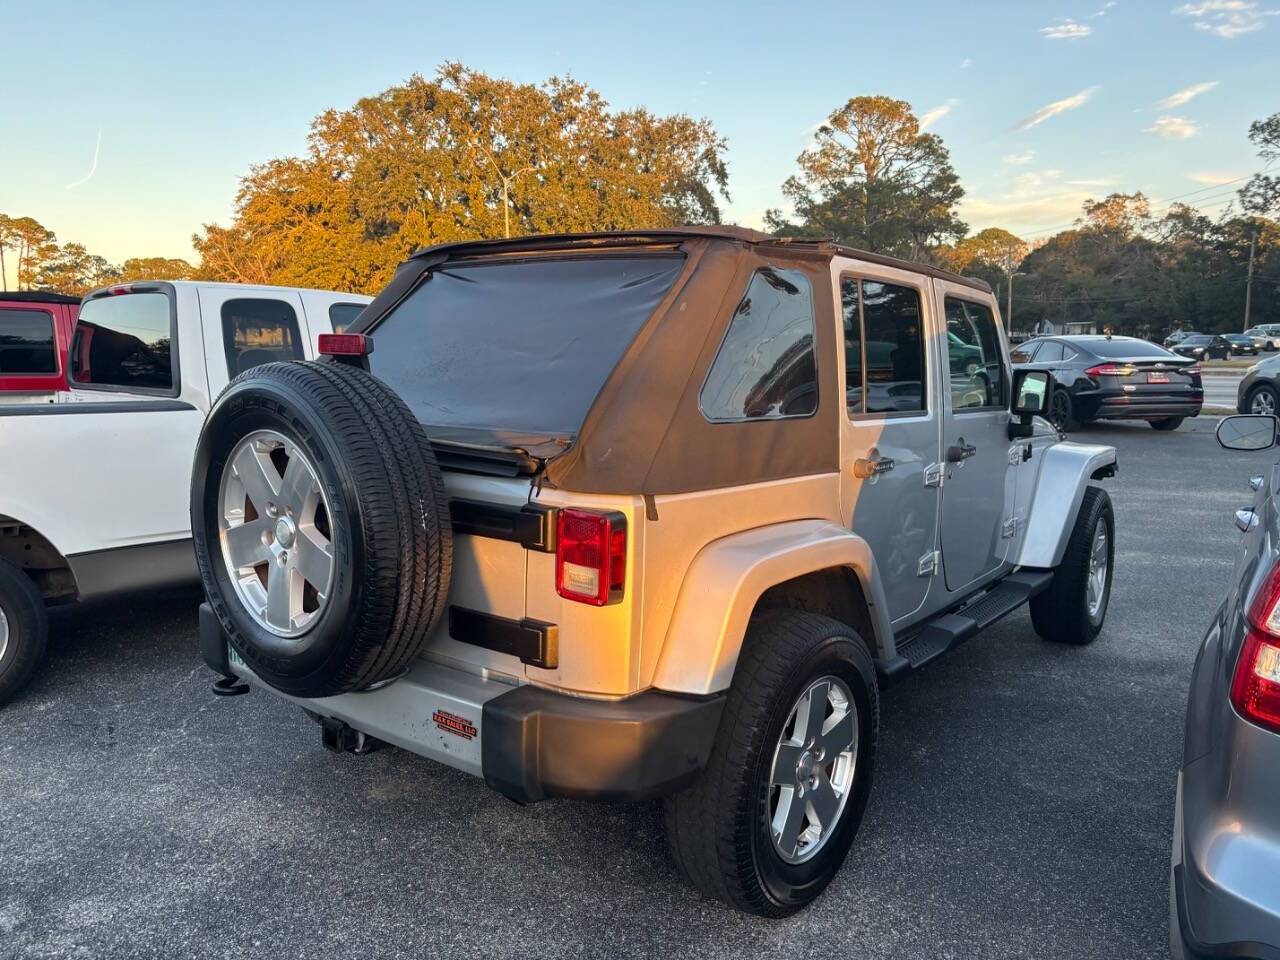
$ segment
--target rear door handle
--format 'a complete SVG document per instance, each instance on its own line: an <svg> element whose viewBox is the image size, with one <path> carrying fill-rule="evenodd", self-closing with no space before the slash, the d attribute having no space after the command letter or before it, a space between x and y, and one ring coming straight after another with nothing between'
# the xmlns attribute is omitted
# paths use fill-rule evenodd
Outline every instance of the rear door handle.
<svg viewBox="0 0 1280 960"><path fill-rule="evenodd" d="M960 438L959 442L948 447L946 454L946 460L950 463L954 463L961 462L970 458L976 454L977 450L976 446L964 443L963 438Z"/></svg>

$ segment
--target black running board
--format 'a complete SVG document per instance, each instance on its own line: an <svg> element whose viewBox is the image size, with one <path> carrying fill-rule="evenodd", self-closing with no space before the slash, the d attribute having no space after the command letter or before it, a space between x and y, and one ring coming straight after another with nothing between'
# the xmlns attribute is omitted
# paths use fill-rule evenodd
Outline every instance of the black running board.
<svg viewBox="0 0 1280 960"><path fill-rule="evenodd" d="M954 611L942 614L924 624L919 630L897 645L895 657L876 661L877 671L884 686L900 679L953 649L1028 601L1049 586L1054 571L1024 569L1011 574L988 591Z"/></svg>

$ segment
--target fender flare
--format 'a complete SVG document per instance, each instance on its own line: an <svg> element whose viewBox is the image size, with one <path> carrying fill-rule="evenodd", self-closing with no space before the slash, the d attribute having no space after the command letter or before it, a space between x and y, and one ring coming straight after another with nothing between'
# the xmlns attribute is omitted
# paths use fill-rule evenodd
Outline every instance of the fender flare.
<svg viewBox="0 0 1280 960"><path fill-rule="evenodd" d="M706 545L694 558L684 578L655 673L653 687L666 691L702 696L727 689L731 683L751 613L762 594L772 586L818 570L850 567L859 578L877 636L864 638L876 649L892 639L883 589L869 544L851 531L824 519L784 522L728 536Z"/></svg>
<svg viewBox="0 0 1280 960"><path fill-rule="evenodd" d="M1058 441L1044 450L1032 493L1025 530L1016 559L1017 566L1052 569L1061 562L1087 486L1096 475L1115 472L1117 461L1115 448L1111 446Z"/></svg>

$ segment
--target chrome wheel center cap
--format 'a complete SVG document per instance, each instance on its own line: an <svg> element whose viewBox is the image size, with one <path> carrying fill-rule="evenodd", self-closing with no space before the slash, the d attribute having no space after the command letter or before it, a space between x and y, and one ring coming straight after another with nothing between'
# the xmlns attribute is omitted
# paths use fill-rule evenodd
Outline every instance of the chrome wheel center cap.
<svg viewBox="0 0 1280 960"><path fill-rule="evenodd" d="M296 535L296 529L291 519L287 517L282 517L276 522L275 533L275 540L282 548L288 548L292 546Z"/></svg>

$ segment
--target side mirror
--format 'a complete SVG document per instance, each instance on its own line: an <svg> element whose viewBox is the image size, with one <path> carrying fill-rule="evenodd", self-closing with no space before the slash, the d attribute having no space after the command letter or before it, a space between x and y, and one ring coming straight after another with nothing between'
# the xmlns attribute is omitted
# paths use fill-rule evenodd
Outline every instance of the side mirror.
<svg viewBox="0 0 1280 960"><path fill-rule="evenodd" d="M1225 417L1220 421L1216 430L1217 441L1225 449L1244 451L1255 451L1268 449L1276 445L1278 421L1276 417L1271 415L1236 415Z"/></svg>
<svg viewBox="0 0 1280 960"><path fill-rule="evenodd" d="M1018 420L1010 423L1008 432L1010 440L1030 437L1033 432L1031 418L1036 415L1042 415L1047 409L1053 386L1053 377L1049 372L1041 370L1019 370L1014 373L1012 384L1012 394L1011 411Z"/></svg>

